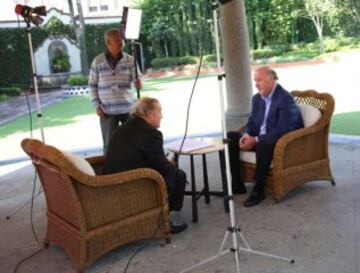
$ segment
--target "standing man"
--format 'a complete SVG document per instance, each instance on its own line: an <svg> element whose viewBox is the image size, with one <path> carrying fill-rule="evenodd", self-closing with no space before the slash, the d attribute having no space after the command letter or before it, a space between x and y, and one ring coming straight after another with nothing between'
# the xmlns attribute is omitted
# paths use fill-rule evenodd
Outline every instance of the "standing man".
<svg viewBox="0 0 360 273"><path fill-rule="evenodd" d="M115 130L110 140L108 151L105 158L104 172L108 174L125 171L138 168L152 168L159 172L165 180L168 192L169 206L170 211L178 211L182 209L186 182L186 174L181 170L176 168L175 164L169 161L164 154L162 133L158 130L162 117L161 106L158 100L153 98L143 97L135 104L131 117L123 124ZM171 233L177 233L186 229L187 225L185 222L179 223L170 222Z"/></svg>
<svg viewBox="0 0 360 273"><path fill-rule="evenodd" d="M255 186L248 199L244 202L244 206L248 207L256 205L265 199L266 178L269 172L275 146L279 138L286 133L303 127L303 123L300 110L289 92L284 89L281 85L277 83L277 73L268 66L261 66L254 71L254 79L258 94L254 95L252 101L252 108L250 116L244 132L229 132L228 137L230 141L229 145L230 163L234 193L246 193L246 189L241 178L239 153L240 149L245 150L256 150L256 155Z"/></svg>
<svg viewBox="0 0 360 273"><path fill-rule="evenodd" d="M95 107L97 115L100 117L100 123L103 141L103 147L104 155L107 151L107 145L112 134L119 124L119 122L124 123L127 119L132 106L136 99L134 93L131 89L131 83L134 82L135 87L141 89L141 82L135 79L135 69L133 57L123 51L124 45L124 41L118 29L109 29L104 36L107 51L97 56L92 62L89 79L89 85L92 105Z"/></svg>

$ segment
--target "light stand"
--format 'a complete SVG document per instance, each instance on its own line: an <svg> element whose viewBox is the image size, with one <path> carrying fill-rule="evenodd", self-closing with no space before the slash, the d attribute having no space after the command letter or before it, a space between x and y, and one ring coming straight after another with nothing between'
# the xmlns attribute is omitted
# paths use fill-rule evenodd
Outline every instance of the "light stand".
<svg viewBox="0 0 360 273"><path fill-rule="evenodd" d="M227 197L229 205L230 225L226 230L225 235L221 243L219 250L217 254L202 261L180 272L181 273L188 272L196 268L222 256L228 253L233 253L235 258L236 266L236 272L240 273L239 258L239 252L242 251L263 256L274 258L294 263L295 260L271 254L254 250L250 247L240 228L236 226L234 205L232 187L229 159L229 151L227 141L225 141L227 137L226 132L226 122L224 106L225 105L224 100L223 84L222 79L226 76L221 73L220 47L218 26L217 11L218 5L216 0L211 0L211 5L213 13L213 18L215 39L217 60L218 82L219 86L220 108L222 115L221 123L223 136L225 147L225 161L227 184L228 195ZM225 244L230 234L232 239L232 247L225 249ZM238 243L238 235L245 247L240 247ZM220 4L224 4L231 1L231 0L226 1L222 0Z"/></svg>
<svg viewBox="0 0 360 273"><path fill-rule="evenodd" d="M27 26L27 33L29 48L32 70L32 76L36 102L37 108L37 114L39 127L41 134L42 140L45 144L45 140L43 127L41 106L39 97L37 79L35 63L33 51L31 31L31 23L37 26L41 24L44 20L39 15L46 15L46 10L45 6L40 6L33 8L28 6L24 6L19 4L15 8L15 13L22 16ZM9 220L19 212L23 208L29 203L33 204L34 199L41 193L41 187L38 192L34 197L34 191L31 199L20 206L10 215L6 216L6 219ZM35 190L36 177L36 173L35 172L34 185ZM30 138L33 138L32 134Z"/></svg>
<svg viewBox="0 0 360 273"><path fill-rule="evenodd" d="M45 140L43 128L42 116L40 100L38 90L37 78L35 64L33 49L32 43L31 30L31 22L38 27L43 21L42 16L46 16L47 12L45 6L31 7L19 4L17 4L15 8L15 13L22 16L27 26L27 32L29 48L30 57L31 61L32 71L33 82L35 94L37 109L37 114L39 126L41 133L42 140L45 144Z"/></svg>
<svg viewBox="0 0 360 273"><path fill-rule="evenodd" d="M135 40L132 40L131 45L132 43L132 49L134 61L135 77L135 81L139 81L138 68L137 61L137 57L136 44ZM137 86L136 88L137 92L137 98L140 99L140 90Z"/></svg>
<svg viewBox="0 0 360 273"><path fill-rule="evenodd" d="M35 64L33 49L32 42L31 31L30 22L26 20L25 21L27 25L27 32L29 47L29 51L31 60L32 72L33 82L35 94L37 108L37 112L38 122L40 130L43 143L45 143L45 140L43 127L42 114L40 101L38 89L37 78Z"/></svg>

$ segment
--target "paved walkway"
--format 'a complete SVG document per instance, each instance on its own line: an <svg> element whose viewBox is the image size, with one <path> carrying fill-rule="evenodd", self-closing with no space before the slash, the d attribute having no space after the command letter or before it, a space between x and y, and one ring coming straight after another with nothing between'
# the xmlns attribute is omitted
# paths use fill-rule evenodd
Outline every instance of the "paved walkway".
<svg viewBox="0 0 360 273"><path fill-rule="evenodd" d="M0 126L11 121L28 114L29 112L26 95L23 95L18 97L10 99L4 102L0 102ZM41 108L46 107L52 104L57 103L65 99L66 97L62 95L62 90L57 89L52 91L44 92L39 93L41 104ZM35 94L31 94L33 95L28 95L29 105L32 112L36 112L37 110L36 99Z"/></svg>

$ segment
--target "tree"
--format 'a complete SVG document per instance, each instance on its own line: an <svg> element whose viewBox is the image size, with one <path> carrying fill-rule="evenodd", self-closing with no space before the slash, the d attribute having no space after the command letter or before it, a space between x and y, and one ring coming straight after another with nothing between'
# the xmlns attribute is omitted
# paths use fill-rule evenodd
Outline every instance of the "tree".
<svg viewBox="0 0 360 273"><path fill-rule="evenodd" d="M246 0L246 8L249 30L250 43L253 48L260 49L267 45L280 45L289 43L295 41L296 29L297 16L294 16L293 10L297 8L300 0L269 0L265 1L259 0Z"/></svg>
<svg viewBox="0 0 360 273"><path fill-rule="evenodd" d="M77 38L77 42L79 46L80 50L81 65L81 69L83 74L87 74L88 72L87 52L86 48L85 31L85 24L82 9L82 5L80 0L76 0L76 4L78 12L79 26L76 22L75 16L74 13L73 0L68 0L68 4L72 23Z"/></svg>
<svg viewBox="0 0 360 273"><path fill-rule="evenodd" d="M205 53L212 53L213 45L213 40L211 37L211 26L208 21L211 17L210 1L206 0L200 0L196 1L188 0L144 0L137 3L137 6L143 10L142 35L143 43L150 44L150 52L153 57L173 57L191 55L199 55L203 45Z"/></svg>
<svg viewBox="0 0 360 273"><path fill-rule="evenodd" d="M323 33L324 23L326 17L330 15L331 10L335 8L334 3L332 0L304 0L305 9L305 13L302 14L304 17L310 19L313 23L316 29L318 36L320 44L320 52L323 53L325 52Z"/></svg>
<svg viewBox="0 0 360 273"><path fill-rule="evenodd" d="M360 22L360 0L347 0L350 2L350 6L353 13L359 24Z"/></svg>
<svg viewBox="0 0 360 273"><path fill-rule="evenodd" d="M329 29L332 33L336 35L336 37L340 37L357 36L360 30L359 25L360 21L360 17L358 17L356 12L360 12L360 0L336 0L335 4L335 8L331 9L330 15L327 20L327 25ZM356 9L356 2L358 2L358 9Z"/></svg>
<svg viewBox="0 0 360 273"><path fill-rule="evenodd" d="M80 50L81 63L82 71L83 74L87 74L88 72L88 66L86 48L85 29L85 23L82 10L82 5L80 0L76 0L76 6L77 4L79 22L78 35L78 39Z"/></svg>

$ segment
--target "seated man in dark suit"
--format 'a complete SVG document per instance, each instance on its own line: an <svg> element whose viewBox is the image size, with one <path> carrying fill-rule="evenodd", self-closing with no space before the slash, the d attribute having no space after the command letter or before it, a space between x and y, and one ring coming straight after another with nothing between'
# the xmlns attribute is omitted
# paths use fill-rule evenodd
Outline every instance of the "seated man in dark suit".
<svg viewBox="0 0 360 273"><path fill-rule="evenodd" d="M303 127L303 123L300 110L294 100L290 93L277 83L277 77L276 72L267 66L263 66L256 69L254 75L255 85L259 92L253 96L251 114L245 128L245 132L228 132L228 138L230 139L229 148L231 170L234 193L246 193L246 189L241 178L240 167L239 150L256 150L256 155L255 186L249 197L244 203L245 208L259 204L265 197L266 178L270 169L274 150L277 140L286 133Z"/></svg>
<svg viewBox="0 0 360 273"><path fill-rule="evenodd" d="M161 105L157 99L145 97L139 100L134 106L131 118L115 130L111 137L105 158L105 173L109 174L139 168L152 168L159 172L163 177L167 185L169 200L169 207L170 211L177 211L181 210L183 203L186 180L186 174L181 170L176 168L175 165L168 160L164 153L163 146L163 138L162 134L158 129L162 118L161 109ZM170 222L171 232L176 233L183 231L187 228L187 224L184 222L177 224Z"/></svg>

